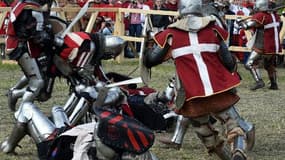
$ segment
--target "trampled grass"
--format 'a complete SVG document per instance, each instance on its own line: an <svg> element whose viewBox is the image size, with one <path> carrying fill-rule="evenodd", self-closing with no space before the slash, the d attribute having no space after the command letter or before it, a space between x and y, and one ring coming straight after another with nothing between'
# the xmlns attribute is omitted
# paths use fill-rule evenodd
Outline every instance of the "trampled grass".
<svg viewBox="0 0 285 160"><path fill-rule="evenodd" d="M236 106L242 116L247 120L253 122L256 126L256 142L255 146L251 152L249 152L249 160L285 160L285 112L284 108L285 96L285 68L278 68L278 83L280 89L276 91L268 90L267 87L256 91L251 91L248 89L253 81L248 71L247 72L241 64L238 69L243 80L241 84L238 88L238 92L241 98ZM190 127L187 133L181 150L165 149L157 140L151 150L162 160L210 160L215 158L208 155L205 149ZM10 112L7 107L7 100L5 94L10 87L21 77L22 73L16 65L10 65L0 65L0 72L1 76L0 81L0 141L4 140L5 137L8 136L12 128L14 122L13 113ZM174 73L174 66L171 62L167 62L159 66L152 68L152 79L149 86L157 89L158 90L162 90L166 87L168 80ZM42 110L42 111L48 115L52 106L57 105L61 105L66 102L68 93L68 88L64 79L61 79L56 81L53 95L51 99L43 103L36 103ZM17 149L18 156L5 155L0 152L0 160L32 160L37 159L36 149L35 145L27 135L20 143L22 147ZM125 60L119 64L115 61L108 61L103 63L103 67L107 73L109 71L125 74L131 74L132 78L139 76L139 71L134 69L138 66L138 60ZM159 138L163 136L171 137L172 133L158 133L156 137ZM265 82L269 82L267 75L262 68L262 74L264 78Z"/></svg>

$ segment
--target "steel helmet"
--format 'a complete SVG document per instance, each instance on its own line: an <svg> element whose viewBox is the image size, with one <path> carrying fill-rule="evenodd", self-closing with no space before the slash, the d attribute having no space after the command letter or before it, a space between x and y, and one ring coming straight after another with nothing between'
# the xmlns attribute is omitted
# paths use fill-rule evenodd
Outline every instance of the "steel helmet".
<svg viewBox="0 0 285 160"><path fill-rule="evenodd" d="M202 14L202 0L180 0L178 6L178 10L180 15L195 14Z"/></svg>
<svg viewBox="0 0 285 160"><path fill-rule="evenodd" d="M269 3L268 0L256 0L254 7L255 10L260 11L264 11L268 10Z"/></svg>

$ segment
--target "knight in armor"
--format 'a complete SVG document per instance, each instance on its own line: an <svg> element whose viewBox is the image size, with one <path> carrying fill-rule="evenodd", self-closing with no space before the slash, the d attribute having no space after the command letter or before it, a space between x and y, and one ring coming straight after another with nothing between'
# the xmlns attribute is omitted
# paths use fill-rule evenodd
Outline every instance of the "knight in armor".
<svg viewBox="0 0 285 160"><path fill-rule="evenodd" d="M178 21L168 26L167 29L155 35L154 40L158 45L152 49L148 49L145 54L144 63L147 68L155 66L171 58L173 58L176 65L177 79L177 92L176 101L177 113L188 119L193 127L193 131L196 133L210 153L217 155L220 159L227 160L240 160L247 159L247 150L253 147L253 139L249 140L246 133L248 125L243 124L240 116L233 105L239 101L239 97L236 93L235 88L241 83L236 71L237 66L234 58L228 50L225 41L228 35L227 31L216 25L215 20L210 16L203 16L201 11L202 4L201 0L180 0L179 5L179 12L182 18Z"/></svg>
<svg viewBox="0 0 285 160"><path fill-rule="evenodd" d="M269 89L276 90L278 89L277 81L276 60L277 54L281 52L281 48L279 36L280 26L280 18L275 11L269 11L269 4L268 0L256 0L254 8L255 12L250 19L248 19L239 23L240 27L246 29L254 29L254 33L253 38L249 42L247 47L252 48L252 52L251 52L247 61L244 67L249 70L252 75L254 80L255 80L255 84L249 89L254 90L262 88L266 85L265 84L262 78L259 68L260 60L263 60L264 68L267 72L268 76L270 80L270 84Z"/></svg>
<svg viewBox="0 0 285 160"><path fill-rule="evenodd" d="M181 115L179 115L176 119L176 125L174 133L172 137L173 138L164 137L159 139L159 141L166 145L163 147L178 149L180 149L182 145L184 137L189 127L190 121L190 119ZM215 18L216 24L217 25L222 28L224 29L231 26L227 26L219 16L219 11L217 8L218 4L212 1L203 0L203 15L206 16L211 16ZM244 127L245 131L248 136L252 136L253 135L255 131L254 127L252 123L246 121L236 113L235 113L237 116L237 120L246 126ZM251 139L254 137L250 137Z"/></svg>
<svg viewBox="0 0 285 160"><path fill-rule="evenodd" d="M84 85L91 85L97 80L93 77L93 73L90 74L89 71L96 72L96 65L100 65L100 59L109 59L117 56L121 52L124 47L125 41L115 36L104 36L101 34L90 34L83 32L79 32L77 33L68 33L65 37L63 43L57 44L58 50L58 54L53 59L56 67L58 68L63 75L67 77L70 81L74 80L74 85L79 85L84 83ZM40 140L38 141L39 137L45 140L54 130L55 126L49 123L45 117L33 103L27 103L30 101L23 101L23 102L18 111L15 113L16 123L12 132L8 138L1 144L0 149L2 151L5 153L9 153L14 152L15 148L20 140L27 134L27 129L29 133L37 143L38 142L43 142ZM19 82L19 88L23 88L24 86L22 82ZM95 66L94 70L89 70L91 66ZM103 79L104 77L99 76L96 78ZM36 131L41 133L34 133ZM35 135L35 137L33 137L33 132ZM54 123L56 123L56 119L55 119ZM37 127L32 130L35 126ZM59 116L54 116L55 118ZM77 39L78 41L73 40Z"/></svg>
<svg viewBox="0 0 285 160"><path fill-rule="evenodd" d="M21 68L25 76L21 79L17 85L8 91L8 105L11 110L16 111L15 107L18 98L22 97L22 102L32 102L39 93L44 84L43 78L37 62L36 58L40 56L45 47L49 48L49 43L52 38L50 33L51 27L47 21L49 10L50 2L43 0L36 1L28 0L16 0L11 5L12 9L8 25L7 32L6 46L5 51L11 60L16 60ZM28 84L28 87L24 88L22 87Z"/></svg>
<svg viewBox="0 0 285 160"><path fill-rule="evenodd" d="M100 132L98 128L104 129L99 134L105 134L104 125L108 125L105 123L102 125L95 123L90 123L72 128L71 123L65 112L63 107L59 106L55 106L52 108L51 117L49 118L44 114L40 110L36 105L30 102L24 102L22 106L23 111L18 117L18 122L13 130L11 135L3 142L1 143L0 150L5 153L13 153L18 143L23 139L25 135L29 135L37 146L39 159L43 160L52 158L53 159L63 160L78 159L115 159L115 157L121 157L121 159L126 160L131 156L141 156L148 160L152 159L155 160L156 158L152 153L143 150L144 154L138 155L133 155L126 153L122 154L112 146L106 145L96 132ZM119 88L115 87L108 89L106 98L105 98L99 108L106 108L102 111L112 110L112 106L115 106L123 100L122 96L124 95ZM81 86L79 87L83 90L78 94L81 94L92 99L97 99L100 94L101 85L91 86ZM69 147L74 145L74 148ZM151 143L148 147L151 147Z"/></svg>

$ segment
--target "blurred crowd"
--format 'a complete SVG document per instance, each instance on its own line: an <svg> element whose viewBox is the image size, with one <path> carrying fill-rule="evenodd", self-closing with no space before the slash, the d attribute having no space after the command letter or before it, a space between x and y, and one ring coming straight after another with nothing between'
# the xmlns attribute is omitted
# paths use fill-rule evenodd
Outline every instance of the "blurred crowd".
<svg viewBox="0 0 285 160"><path fill-rule="evenodd" d="M254 10L254 0L204 0L204 4L212 3L218 12L218 16L223 20L230 34L229 45L232 46L245 46L247 41L245 31L239 28L237 24L234 20L226 20L224 15L239 15L248 16L252 14ZM91 4L92 7L97 8L125 8L150 10L177 11L178 7L178 0L95 0ZM140 37L142 35L143 25L145 21L145 17L143 14L135 13L126 13L124 16L125 31L125 35L136 37ZM100 32L106 35L111 35L114 31L114 23L117 15L113 12L99 12L94 25L91 32ZM159 15L151 15L152 31L156 33L166 28L170 24L174 22L178 18L173 16ZM58 0L54 2L54 6L59 7L82 7L88 0ZM141 44L137 42L138 43L129 43L125 50L125 56L128 58L133 58L137 56L140 51ZM74 28L75 31L85 31L87 25L89 21L91 13L87 13L89 14L85 14L78 24ZM248 55L247 53L236 52L235 55L240 62L245 62ZM67 22L71 22L73 18L78 13L72 12L74 13L65 13L65 15L59 15L64 16ZM4 21L0 31L0 35L5 35L5 26L6 22ZM9 2L0 0L0 6L2 7L9 6ZM270 0L270 7L273 8L277 6L275 0ZM4 54L1 50L1 55L4 56ZM0 47L2 51L3 43ZM283 42L283 40L283 34L281 38Z"/></svg>

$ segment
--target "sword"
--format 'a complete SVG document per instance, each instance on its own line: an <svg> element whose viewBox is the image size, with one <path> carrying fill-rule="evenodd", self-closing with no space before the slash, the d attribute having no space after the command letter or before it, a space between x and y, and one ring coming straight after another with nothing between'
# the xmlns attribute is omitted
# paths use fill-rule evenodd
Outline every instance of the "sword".
<svg viewBox="0 0 285 160"><path fill-rule="evenodd" d="M148 27L151 27L150 19L150 15L146 15L145 18L145 23L143 29L142 34L144 38L142 43L141 46L139 57L139 64L140 74L142 78L143 83L146 85L148 84L151 78L150 69L146 67L143 63L144 56L144 52L146 48L145 44L148 38L147 35L147 31Z"/></svg>
<svg viewBox="0 0 285 160"><path fill-rule="evenodd" d="M142 83L143 81L141 77L136 77L138 78L135 78L119 82L106 85L106 87L111 88L109 87L114 87L124 85L133 84Z"/></svg>
<svg viewBox="0 0 285 160"><path fill-rule="evenodd" d="M78 20L80 20L81 17L87 12L89 5L90 2L93 2L93 0L88 0L85 4L80 10L76 16L77 17L74 17L73 21L69 24L65 31L60 35L60 39L61 38L63 39L68 32L70 32L71 28L76 24Z"/></svg>
<svg viewBox="0 0 285 160"><path fill-rule="evenodd" d="M276 11L280 9L285 8L285 5L282 5L268 10L269 11Z"/></svg>

